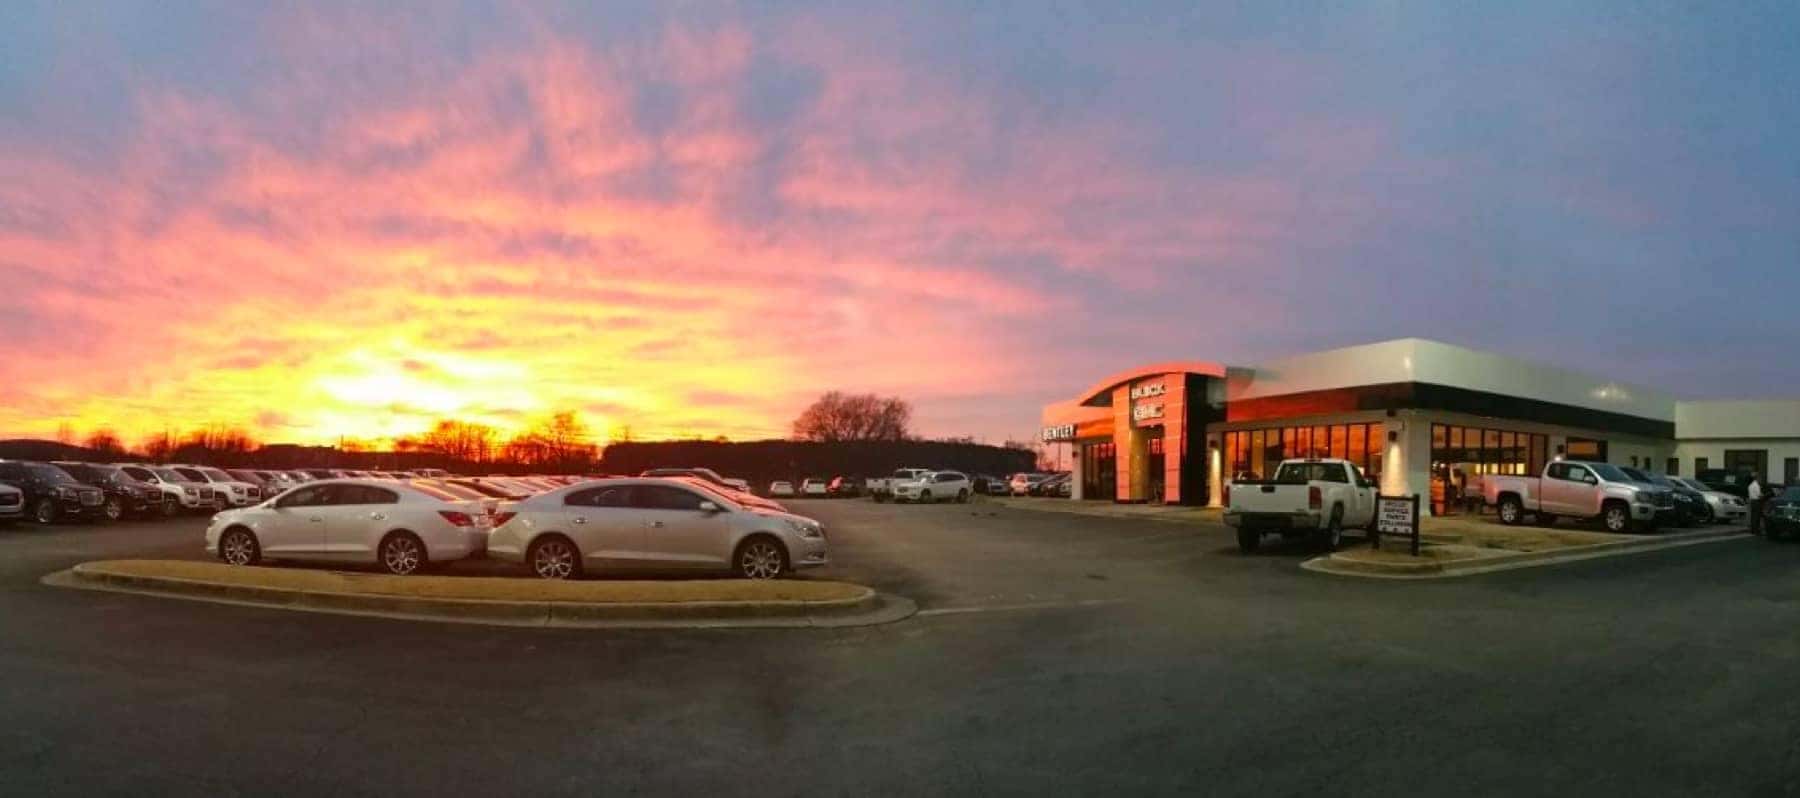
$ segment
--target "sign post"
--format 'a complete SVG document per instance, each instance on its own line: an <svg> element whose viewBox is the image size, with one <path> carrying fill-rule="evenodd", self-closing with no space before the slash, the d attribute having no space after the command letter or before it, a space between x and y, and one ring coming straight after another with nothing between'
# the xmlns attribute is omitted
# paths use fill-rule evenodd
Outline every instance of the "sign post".
<svg viewBox="0 0 1800 798"><path fill-rule="evenodd" d="M1405 535L1411 538L1410 554L1416 557L1420 555L1420 495L1414 494L1407 496L1377 496L1376 521L1375 532L1371 539L1372 547L1379 549L1382 535Z"/></svg>

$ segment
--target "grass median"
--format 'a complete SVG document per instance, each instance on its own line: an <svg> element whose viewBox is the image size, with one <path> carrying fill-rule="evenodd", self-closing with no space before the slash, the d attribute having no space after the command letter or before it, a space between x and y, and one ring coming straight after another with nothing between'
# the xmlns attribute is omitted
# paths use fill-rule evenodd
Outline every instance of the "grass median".
<svg viewBox="0 0 1800 798"><path fill-rule="evenodd" d="M825 602L853 600L866 594L867 588L849 583L787 579L771 580L722 579L561 581L526 578L439 576L427 575L399 576L284 567L248 567L196 561L116 560L88 563L83 567L125 576L176 579L210 583L308 592L364 594L413 598L514 602L667 604L737 602Z"/></svg>

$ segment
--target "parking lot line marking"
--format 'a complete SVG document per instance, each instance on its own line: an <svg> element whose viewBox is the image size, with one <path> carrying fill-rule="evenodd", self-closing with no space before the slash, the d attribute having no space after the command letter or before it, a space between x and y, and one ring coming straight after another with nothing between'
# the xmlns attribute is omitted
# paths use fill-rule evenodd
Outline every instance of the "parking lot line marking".
<svg viewBox="0 0 1800 798"><path fill-rule="evenodd" d="M950 607L920 610L916 615L925 616L1003 612L1094 607L1125 603L1127 599L1115 598L1113 599L1098 599L1067 602L1042 602L978 606Z"/></svg>

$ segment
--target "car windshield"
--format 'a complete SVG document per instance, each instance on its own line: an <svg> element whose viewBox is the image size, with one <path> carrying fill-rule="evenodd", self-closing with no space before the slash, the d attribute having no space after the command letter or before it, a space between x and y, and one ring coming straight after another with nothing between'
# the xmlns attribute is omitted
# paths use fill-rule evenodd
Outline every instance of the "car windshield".
<svg viewBox="0 0 1800 798"><path fill-rule="evenodd" d="M723 507L737 509L743 509L744 505L723 491L717 489L704 480L697 479L687 483L691 487L700 492Z"/></svg>
<svg viewBox="0 0 1800 798"><path fill-rule="evenodd" d="M1628 475L1620 468L1607 464L1587 464L1591 469L1602 478L1610 481L1619 482L1636 481Z"/></svg>
<svg viewBox="0 0 1800 798"><path fill-rule="evenodd" d="M424 480L414 480L409 484L421 489L427 488L440 491L458 498L466 500L477 500L489 497L468 487L448 483Z"/></svg>
<svg viewBox="0 0 1800 798"><path fill-rule="evenodd" d="M188 482L192 481L186 476L172 468L152 469L155 474L164 479L174 482Z"/></svg>
<svg viewBox="0 0 1800 798"><path fill-rule="evenodd" d="M76 479L67 472L55 466L44 464L30 464L25 467L34 474L50 482L57 483L77 483Z"/></svg>
<svg viewBox="0 0 1800 798"><path fill-rule="evenodd" d="M442 487L437 486L417 481L408 482L408 487L413 490L439 500L455 502L466 501L465 497L459 496Z"/></svg>
<svg viewBox="0 0 1800 798"><path fill-rule="evenodd" d="M1800 502L1800 487L1789 487L1780 495L1779 500L1786 502Z"/></svg>

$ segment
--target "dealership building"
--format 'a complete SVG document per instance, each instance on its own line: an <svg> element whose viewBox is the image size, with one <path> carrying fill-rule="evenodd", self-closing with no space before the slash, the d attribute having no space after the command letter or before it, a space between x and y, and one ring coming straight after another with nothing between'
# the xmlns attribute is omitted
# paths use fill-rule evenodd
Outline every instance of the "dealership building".
<svg viewBox="0 0 1800 798"><path fill-rule="evenodd" d="M1072 399L1043 408L1043 441L1071 444L1073 496L1081 499L1217 506L1228 480L1270 475L1282 458L1338 456L1360 464L1387 495L1426 495L1434 513L1444 513L1460 473L1536 474L1553 458L1598 460L1667 474L1690 475L1709 469L1753 470L1775 483L1800 484L1800 400L1686 401L1656 391L1515 358L1422 339L1401 339L1279 359L1248 368L1203 361L1160 362L1106 376Z"/></svg>

